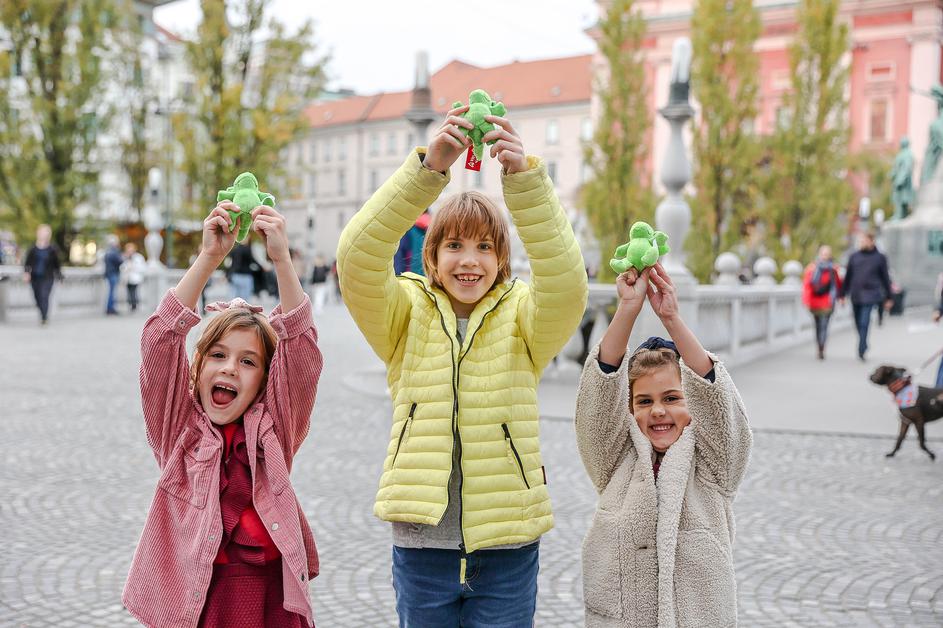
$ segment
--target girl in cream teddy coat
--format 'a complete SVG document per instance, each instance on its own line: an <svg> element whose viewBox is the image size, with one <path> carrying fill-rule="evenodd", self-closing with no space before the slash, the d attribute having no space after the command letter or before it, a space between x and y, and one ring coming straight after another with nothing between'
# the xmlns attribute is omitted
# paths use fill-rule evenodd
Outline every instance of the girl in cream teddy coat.
<svg viewBox="0 0 943 628"><path fill-rule="evenodd" d="M633 269L617 278L618 309L602 341L589 355L581 377L576 408L576 433L582 461L599 494L598 508L583 546L583 564L586 625L592 627L722 628L737 625L736 594L732 554L734 531L732 503L745 471L752 441L743 403L724 365L705 350L679 316L674 286L660 264L639 274ZM632 356L625 356L629 335L646 297L674 342L653 337L641 345Z"/></svg>

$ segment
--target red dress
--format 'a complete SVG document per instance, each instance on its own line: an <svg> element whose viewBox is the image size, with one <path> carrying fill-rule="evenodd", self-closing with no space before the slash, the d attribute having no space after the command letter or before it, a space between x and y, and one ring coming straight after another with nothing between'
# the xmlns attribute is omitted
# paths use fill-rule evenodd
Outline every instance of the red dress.
<svg viewBox="0 0 943 628"><path fill-rule="evenodd" d="M306 628L306 622L302 616L284 609L281 554L271 538L252 504L252 479L246 447L244 426L240 423L232 423L220 427L224 438L223 457L220 475L220 502L223 533L205 603L199 623L200 628Z"/></svg>

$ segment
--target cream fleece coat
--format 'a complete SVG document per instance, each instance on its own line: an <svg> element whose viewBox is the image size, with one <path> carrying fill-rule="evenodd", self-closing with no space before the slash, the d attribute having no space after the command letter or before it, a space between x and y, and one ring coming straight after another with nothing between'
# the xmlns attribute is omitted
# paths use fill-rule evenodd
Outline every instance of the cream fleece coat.
<svg viewBox="0 0 943 628"><path fill-rule="evenodd" d="M692 422L664 455L656 484L652 468L653 450L629 411L629 390L626 357L616 372L607 375L598 366L598 346L589 354L580 379L576 411L577 444L586 470L600 495L597 510L583 545L583 568L586 626L594 628L723 628L737 625L737 604L732 555L734 528L732 503L747 466L752 440L744 405L724 365L714 355L715 382L702 378L682 362L682 385Z"/></svg>

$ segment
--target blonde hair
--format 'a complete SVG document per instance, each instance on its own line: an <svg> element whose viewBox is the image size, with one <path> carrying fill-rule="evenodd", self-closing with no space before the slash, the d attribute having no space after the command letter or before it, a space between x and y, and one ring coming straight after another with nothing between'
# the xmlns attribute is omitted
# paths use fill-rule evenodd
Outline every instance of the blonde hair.
<svg viewBox="0 0 943 628"><path fill-rule="evenodd" d="M629 358L628 370L630 411L634 411L633 405L634 399L634 383L638 378L649 374L663 367L668 366L674 367L680 379L681 374L679 357L676 352L668 348L660 348L658 349L640 349Z"/></svg>
<svg viewBox="0 0 943 628"><path fill-rule="evenodd" d="M277 343L278 338L276 332L267 319L262 314L250 311L244 308L231 308L224 311L210 321L197 342L190 374L190 385L193 390L198 391L198 382L204 366L206 355L213 346L219 342L226 334L235 329L246 329L255 330L259 339L262 350L262 358L264 373L259 389L264 391L271 362Z"/></svg>
<svg viewBox="0 0 943 628"><path fill-rule="evenodd" d="M444 288L437 273L437 253L440 245L445 239L462 237L475 238L490 238L493 242L498 264L495 283L502 283L510 277L510 257L508 224L500 211L484 194L472 191L459 193L448 198L434 216L424 240L422 255L423 269L433 286Z"/></svg>

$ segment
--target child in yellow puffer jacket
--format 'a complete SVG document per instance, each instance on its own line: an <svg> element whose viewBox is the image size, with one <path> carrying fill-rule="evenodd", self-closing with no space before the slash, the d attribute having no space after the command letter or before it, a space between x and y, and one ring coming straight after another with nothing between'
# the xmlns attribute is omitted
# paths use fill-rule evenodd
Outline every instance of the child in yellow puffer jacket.
<svg viewBox="0 0 943 628"><path fill-rule="evenodd" d="M379 518L392 522L394 587L401 626L532 626L535 608L539 537L554 525L538 439L537 385L543 369L573 334L585 309L587 287L582 255L541 160L525 154L521 140L506 118L487 116L497 127L483 138L502 167L503 196L531 261L532 286L510 276L508 224L490 199L474 191L446 198L435 214L421 251L426 278L409 272L396 277L392 261L401 237L448 184L450 167L470 145L460 130L472 124L460 116L468 107L452 109L427 148L414 149L397 172L377 190L345 228L336 254L343 298L368 342L386 365L393 404L393 422L374 512Z"/></svg>

